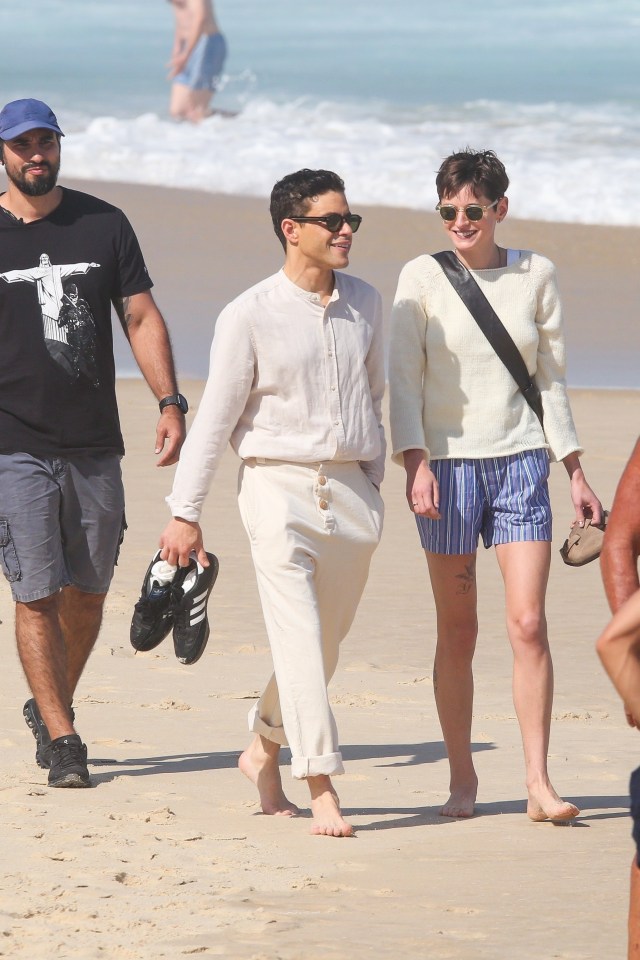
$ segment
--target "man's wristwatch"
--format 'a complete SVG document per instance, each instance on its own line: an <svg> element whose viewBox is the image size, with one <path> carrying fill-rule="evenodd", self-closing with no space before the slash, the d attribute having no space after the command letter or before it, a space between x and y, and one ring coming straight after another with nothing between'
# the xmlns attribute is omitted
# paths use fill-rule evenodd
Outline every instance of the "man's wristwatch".
<svg viewBox="0 0 640 960"><path fill-rule="evenodd" d="M178 394L168 396L162 399L159 403L160 412L162 412L165 407L171 405L176 405L184 415L187 413L189 408L187 400L183 395L178 393Z"/></svg>

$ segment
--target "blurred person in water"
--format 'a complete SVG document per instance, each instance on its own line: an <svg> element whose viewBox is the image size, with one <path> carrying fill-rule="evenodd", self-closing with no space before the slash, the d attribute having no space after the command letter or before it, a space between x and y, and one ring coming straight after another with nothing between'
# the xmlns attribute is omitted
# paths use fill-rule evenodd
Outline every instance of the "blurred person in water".
<svg viewBox="0 0 640 960"><path fill-rule="evenodd" d="M218 27L211 0L168 0L172 5L175 18L175 36L169 67L168 77L172 84L170 103L170 115L177 120L186 120L196 123L213 113L210 107L211 100L219 83L227 53L226 41Z"/></svg>

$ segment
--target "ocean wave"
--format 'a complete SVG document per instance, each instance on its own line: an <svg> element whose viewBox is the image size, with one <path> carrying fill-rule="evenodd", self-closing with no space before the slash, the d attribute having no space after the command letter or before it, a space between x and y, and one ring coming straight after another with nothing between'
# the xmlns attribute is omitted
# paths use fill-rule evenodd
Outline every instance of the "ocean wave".
<svg viewBox="0 0 640 960"><path fill-rule="evenodd" d="M66 135L63 152L64 174L69 177L161 185L237 195L268 196L275 180L300 167L323 167L336 170L344 178L351 203L431 210L436 201L433 177L443 157L464 145L495 149L505 163L511 180L511 217L612 225L636 225L640 218L640 195L636 189L640 170L640 114L636 107L615 102L586 105L563 103L518 104L481 100L455 105L428 105L402 109L383 103L338 103L301 98L284 103L252 96L235 118L215 115L196 127L177 124L149 113L130 119L111 117L88 118L60 113Z"/></svg>

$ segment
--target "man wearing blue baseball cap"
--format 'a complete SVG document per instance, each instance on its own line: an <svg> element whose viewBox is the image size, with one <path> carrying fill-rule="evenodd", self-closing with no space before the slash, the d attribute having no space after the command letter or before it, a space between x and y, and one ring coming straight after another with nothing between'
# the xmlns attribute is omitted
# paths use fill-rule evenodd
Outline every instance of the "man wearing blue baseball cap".
<svg viewBox="0 0 640 960"><path fill-rule="evenodd" d="M0 113L0 137L4 140L11 140L32 129L49 129L62 136L64 135L58 124L55 114L46 104L38 100L29 98L9 102Z"/></svg>
<svg viewBox="0 0 640 960"><path fill-rule="evenodd" d="M50 787L90 787L86 747L74 730L73 694L98 635L104 603L126 526L120 460L124 452L116 401L111 312L113 303L141 372L161 405L155 447L160 467L176 463L185 434L186 401L178 392L168 331L150 291L152 286L135 233L122 211L98 198L57 185L63 132L50 106L34 98L8 102L0 112L0 159L7 177L7 191L0 194L0 447L0 562L16 605L17 650L33 697L25 703L24 716L36 739L36 761L47 769ZM68 302L82 302L70 322Z"/></svg>

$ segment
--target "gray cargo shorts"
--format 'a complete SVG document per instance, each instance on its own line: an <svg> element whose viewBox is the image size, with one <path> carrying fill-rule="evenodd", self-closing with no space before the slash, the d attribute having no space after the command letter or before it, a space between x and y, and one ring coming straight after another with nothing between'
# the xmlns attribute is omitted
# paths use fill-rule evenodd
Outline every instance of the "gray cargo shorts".
<svg viewBox="0 0 640 960"><path fill-rule="evenodd" d="M69 584L86 593L101 594L108 591L126 526L124 511L124 495L119 454L88 454L64 458L36 456L25 453L0 454L0 562L15 601L26 603L50 596Z"/></svg>

